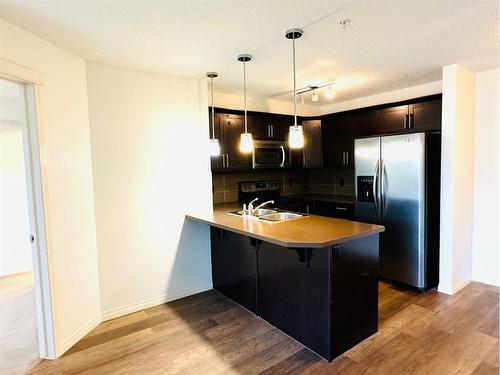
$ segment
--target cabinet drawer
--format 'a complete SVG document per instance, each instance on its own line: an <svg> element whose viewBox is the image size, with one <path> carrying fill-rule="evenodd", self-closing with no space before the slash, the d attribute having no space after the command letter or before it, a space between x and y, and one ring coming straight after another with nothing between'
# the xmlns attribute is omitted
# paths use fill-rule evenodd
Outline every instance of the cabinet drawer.
<svg viewBox="0 0 500 375"><path fill-rule="evenodd" d="M314 214L324 216L352 220L354 217L354 205L352 204L339 203L319 201L314 201Z"/></svg>

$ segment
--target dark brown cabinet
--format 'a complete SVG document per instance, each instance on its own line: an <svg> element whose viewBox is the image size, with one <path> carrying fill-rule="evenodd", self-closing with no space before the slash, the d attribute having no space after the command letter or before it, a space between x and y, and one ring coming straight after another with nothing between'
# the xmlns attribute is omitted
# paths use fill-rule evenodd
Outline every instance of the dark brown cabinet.
<svg viewBox="0 0 500 375"><path fill-rule="evenodd" d="M286 116L279 115L265 114L256 114L248 116L248 131L252 133L254 139L259 140L264 140L281 141L285 140L287 127L286 120Z"/></svg>
<svg viewBox="0 0 500 375"><path fill-rule="evenodd" d="M321 120L309 120L302 122L304 138L305 138L305 144L302 153L303 158L302 163L302 168L321 168L323 164L322 145L322 135Z"/></svg>
<svg viewBox="0 0 500 375"><path fill-rule="evenodd" d="M215 137L219 140L221 151L221 155L216 157L211 157L211 167L212 171L225 169L236 170L241 170L248 169L250 165L250 155L248 154L241 153L239 149L240 134L244 132L244 123L241 115L216 114L214 123Z"/></svg>
<svg viewBox="0 0 500 375"><path fill-rule="evenodd" d="M441 129L442 109L442 100L435 100L429 101L409 105L409 128L411 132L415 132L435 130Z"/></svg>
<svg viewBox="0 0 500 375"><path fill-rule="evenodd" d="M350 220L354 220L354 205L352 204L339 203L322 201L315 200L313 204L313 214L317 215Z"/></svg>
<svg viewBox="0 0 500 375"><path fill-rule="evenodd" d="M329 361L376 332L378 327L378 288L379 238L377 234L322 248L287 248L264 241L254 239L228 231L211 227L212 276L214 288L305 345Z"/></svg>
<svg viewBox="0 0 500 375"><path fill-rule="evenodd" d="M339 114L337 115L333 115L324 121L325 125L323 128L323 163L325 167L334 168L352 168L354 161L354 135L349 116L349 114Z"/></svg>
<svg viewBox="0 0 500 375"><path fill-rule="evenodd" d="M245 169L249 168L250 159L250 155L240 152L239 145L240 136L244 131L244 122L242 116L232 115L222 115L220 120L222 131L222 140L223 148L222 152L225 154L225 169Z"/></svg>
<svg viewBox="0 0 500 375"><path fill-rule="evenodd" d="M407 130L409 118L408 108L407 104L402 106L400 106L382 109L377 111L377 124L376 129L378 134L400 133L408 131Z"/></svg>
<svg viewBox="0 0 500 375"><path fill-rule="evenodd" d="M256 240L228 231L211 227L211 248L212 278L214 288L235 301L252 312L257 313L256 298L257 276L257 259L256 248L257 244Z"/></svg>
<svg viewBox="0 0 500 375"><path fill-rule="evenodd" d="M377 111L377 123L376 128L377 134L388 134L395 133L416 132L433 130L437 130L441 128L441 115L442 101L438 99L411 104L381 109Z"/></svg>

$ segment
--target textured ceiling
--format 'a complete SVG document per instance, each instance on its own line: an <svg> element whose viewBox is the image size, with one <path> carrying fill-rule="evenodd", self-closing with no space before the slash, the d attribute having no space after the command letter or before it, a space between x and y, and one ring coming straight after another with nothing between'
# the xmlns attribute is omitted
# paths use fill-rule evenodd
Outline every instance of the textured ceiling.
<svg viewBox="0 0 500 375"><path fill-rule="evenodd" d="M88 60L195 78L202 77L206 71L217 71L216 90L239 95L242 87L242 65L235 60L238 53L250 53L255 57L247 66L249 96L287 100L292 87L291 72L291 41L284 38L284 32L290 27L302 27L306 33L297 42L298 87L336 79L336 102L441 79L441 66L454 63L463 64L476 71L498 66L498 28L499 16L497 0L367 0L345 1L321 0L200 0L140 1L98 0L79 1L49 0L0 0L0 17ZM345 29L338 23L345 18L353 19ZM318 104L326 104L323 98Z"/></svg>

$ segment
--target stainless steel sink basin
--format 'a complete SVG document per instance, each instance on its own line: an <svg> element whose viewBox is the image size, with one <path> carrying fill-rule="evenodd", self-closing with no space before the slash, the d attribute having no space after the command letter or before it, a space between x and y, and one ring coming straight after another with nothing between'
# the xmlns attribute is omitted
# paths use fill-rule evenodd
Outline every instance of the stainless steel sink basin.
<svg viewBox="0 0 500 375"><path fill-rule="evenodd" d="M286 221L294 219L296 219L304 217L304 215L290 212L275 212L277 213L273 213L265 215L260 216L259 219L274 222L279 222Z"/></svg>
<svg viewBox="0 0 500 375"><path fill-rule="evenodd" d="M255 209L253 212L253 216L260 217L264 215L273 214L278 212L276 210L268 209ZM231 212L232 214L241 215L239 216L243 215L243 211L241 210L237 211Z"/></svg>

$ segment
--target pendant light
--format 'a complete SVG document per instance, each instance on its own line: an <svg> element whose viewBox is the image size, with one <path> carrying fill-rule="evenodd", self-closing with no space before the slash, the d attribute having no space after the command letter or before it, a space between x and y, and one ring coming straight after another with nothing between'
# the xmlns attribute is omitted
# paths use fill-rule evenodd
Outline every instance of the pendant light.
<svg viewBox="0 0 500 375"><path fill-rule="evenodd" d="M240 136L240 141L239 148L242 153L249 153L253 151L253 141L252 134L248 133L247 118L247 112L246 89L246 63L252 60L252 56L248 54L241 54L237 56L238 61L243 62L244 84L244 132Z"/></svg>
<svg viewBox="0 0 500 375"><path fill-rule="evenodd" d="M211 120L212 136L209 141L209 150L210 156L220 156L220 147L218 139L215 138L215 127L214 104L214 90L213 79L219 76L216 72L207 72L206 75L210 79L211 85Z"/></svg>
<svg viewBox="0 0 500 375"><path fill-rule="evenodd" d="M297 122L296 106L297 104L296 81L295 55L295 40L301 37L304 31L294 28L296 29L291 29L286 32L285 37L288 39L292 39L293 45L293 78L294 88L293 92L294 114L294 125L289 127L289 144L290 148L295 149L301 149L304 145L304 140L302 126L298 125Z"/></svg>

